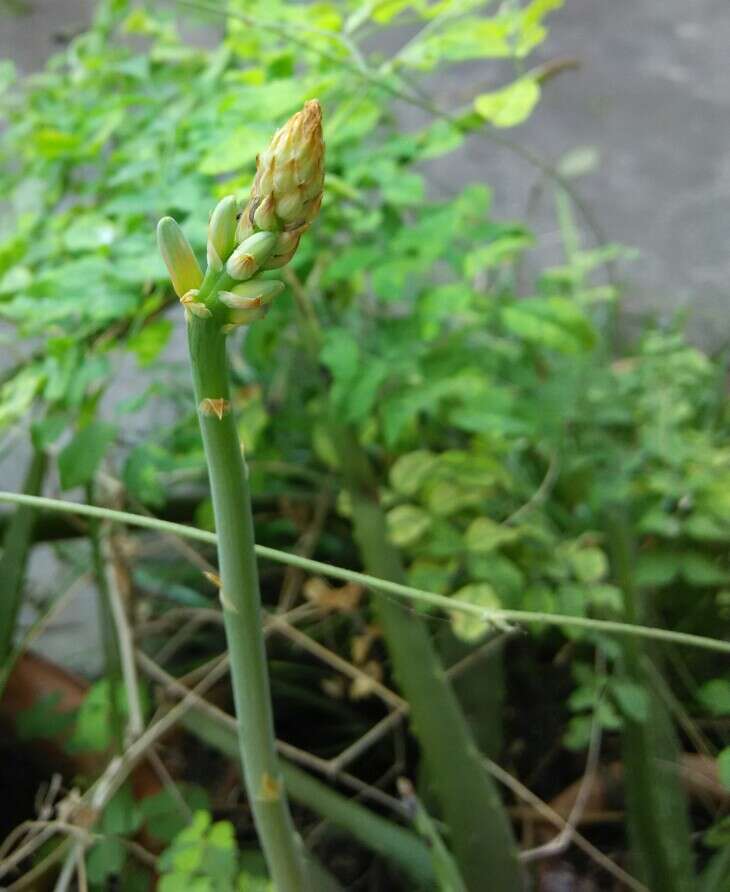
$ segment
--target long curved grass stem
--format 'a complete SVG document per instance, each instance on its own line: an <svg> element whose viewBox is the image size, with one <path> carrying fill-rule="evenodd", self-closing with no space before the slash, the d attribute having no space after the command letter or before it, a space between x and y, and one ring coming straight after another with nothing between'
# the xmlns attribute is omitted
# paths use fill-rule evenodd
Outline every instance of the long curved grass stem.
<svg viewBox="0 0 730 892"><path fill-rule="evenodd" d="M634 623L525 610L485 610L467 602L432 592L258 544L254 546L257 555L262 558L347 582L352 582L403 600L430 605L445 611L472 615L486 622L557 626L581 628L603 633L651 639L666 643L730 654L730 641ZM37 497L0 490L0 502L25 504L51 511L103 518L141 528L174 535L215 545L219 542L216 534L189 526L142 515L43 497Z"/></svg>

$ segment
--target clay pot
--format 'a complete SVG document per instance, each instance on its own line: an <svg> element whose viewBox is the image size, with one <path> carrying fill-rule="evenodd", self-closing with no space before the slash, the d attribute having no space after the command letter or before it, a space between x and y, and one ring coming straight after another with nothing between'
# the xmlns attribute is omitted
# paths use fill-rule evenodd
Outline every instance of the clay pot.
<svg viewBox="0 0 730 892"><path fill-rule="evenodd" d="M34 799L40 785L49 781L54 774L61 774L69 787L77 777L93 777L101 773L108 761L109 754L84 752L69 754L63 746L69 731L61 732L53 737L21 742L15 738L15 722L19 714L30 708L49 695L55 695L59 698L54 710L63 713L79 709L90 686L89 682L37 654L25 653L17 662L7 682L0 705L0 723L2 730L1 784L8 789L2 800L16 806L3 816L8 825L2 827L2 837L21 821L35 816ZM141 762L133 772L131 778L133 794L138 801L163 789L160 781L148 762ZM159 848L143 828L136 838L137 842L154 852Z"/></svg>

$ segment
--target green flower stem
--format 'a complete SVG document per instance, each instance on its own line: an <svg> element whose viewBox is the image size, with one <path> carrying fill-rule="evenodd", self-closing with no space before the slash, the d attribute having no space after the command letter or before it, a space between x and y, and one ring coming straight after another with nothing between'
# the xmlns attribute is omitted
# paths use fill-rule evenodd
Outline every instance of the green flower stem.
<svg viewBox="0 0 730 892"><path fill-rule="evenodd" d="M433 606L449 613L459 612L477 617L484 622L558 626L580 628L616 635L649 639L671 644L730 654L730 641L650 626L537 611L493 609L483 609L473 604L418 588L257 544L254 548L258 557L301 569L312 574L321 574L346 582L352 582L400 599ZM53 512L106 519L139 528L173 535L217 546L219 537L214 533L158 518L73 502L0 490L0 502L25 505Z"/></svg>
<svg viewBox="0 0 730 892"><path fill-rule="evenodd" d="M259 585L247 471L231 408L225 336L217 319L191 316L188 322L188 338L196 402L208 466L218 543L222 606L229 651L241 759L246 786L258 833L276 892L302 892L306 887L302 850L290 815L274 742L273 718L262 628Z"/></svg>

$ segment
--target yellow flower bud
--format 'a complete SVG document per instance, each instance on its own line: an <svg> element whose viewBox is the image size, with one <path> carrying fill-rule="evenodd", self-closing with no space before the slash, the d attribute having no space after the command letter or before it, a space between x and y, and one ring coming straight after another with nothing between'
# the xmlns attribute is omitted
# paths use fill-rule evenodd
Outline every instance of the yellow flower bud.
<svg viewBox="0 0 730 892"><path fill-rule="evenodd" d="M157 229L157 237L159 249L169 273L173 288L180 299L190 291L198 289L203 279L203 273L190 245L181 229L175 220L170 217L164 217L159 221Z"/></svg>
<svg viewBox="0 0 730 892"><path fill-rule="evenodd" d="M238 238L243 237L249 230L260 230L301 233L317 214L321 201L324 178L324 147L321 122L321 109L317 100L311 100L274 135L269 146L257 159L257 171L248 205L239 223ZM285 252L280 252L277 256L282 257Z"/></svg>

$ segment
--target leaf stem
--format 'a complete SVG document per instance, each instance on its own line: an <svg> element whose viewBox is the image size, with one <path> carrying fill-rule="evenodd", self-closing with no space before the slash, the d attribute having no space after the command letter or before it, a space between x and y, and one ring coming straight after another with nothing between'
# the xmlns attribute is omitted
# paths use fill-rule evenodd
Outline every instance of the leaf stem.
<svg viewBox="0 0 730 892"><path fill-rule="evenodd" d="M108 587L108 578L101 543L101 533L102 525L109 522L95 519L89 525L89 537L93 570L96 579L97 607L101 641L104 654L104 669L110 692L108 717L111 727L114 747L117 754L124 750L123 742L124 734L121 706L119 702L122 680L121 660ZM91 487L87 486L87 497L93 496Z"/></svg>
<svg viewBox="0 0 730 892"><path fill-rule="evenodd" d="M376 614L393 663L393 673L410 707L410 723L422 751L426 774L442 808L442 813L450 832L450 842L465 888L473 891L482 889L485 875L489 877L494 889L517 891L524 888L524 879L511 826L494 783L482 770L478 751L463 712L441 664L424 620L381 593L373 599ZM333 421L331 425L346 486L350 496L355 537L365 566L390 579L403 580L405 575L400 556L388 538L386 519L378 499L376 482L367 457L353 431ZM443 887L456 890L450 879ZM434 866L439 863L434 852Z"/></svg>

